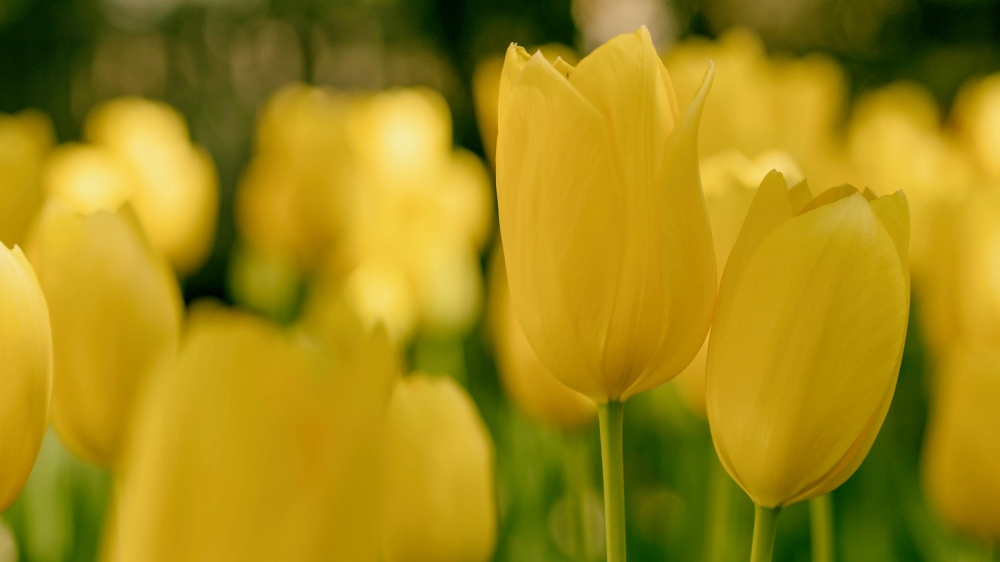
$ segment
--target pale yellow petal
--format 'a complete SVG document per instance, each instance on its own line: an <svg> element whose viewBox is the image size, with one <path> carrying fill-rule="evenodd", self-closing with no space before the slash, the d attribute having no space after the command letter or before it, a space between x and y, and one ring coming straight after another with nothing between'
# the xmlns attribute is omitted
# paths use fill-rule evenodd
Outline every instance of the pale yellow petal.
<svg viewBox="0 0 1000 562"><path fill-rule="evenodd" d="M497 110L498 128L500 123L504 122L507 103L513 85L521 71L530 59L531 55L521 46L512 43L507 50L500 75Z"/></svg>
<svg viewBox="0 0 1000 562"><path fill-rule="evenodd" d="M612 309L623 243L622 204L601 114L537 53L519 74L506 105L506 116L499 125L497 184L499 215L513 306L528 339L542 361L556 377L575 390L598 400L608 399L602 381L602 347Z"/></svg>
<svg viewBox="0 0 1000 562"><path fill-rule="evenodd" d="M825 477L852 448L883 404L887 387L894 381L906 326L908 295L896 248L864 198L857 193L791 219L761 242L744 266L728 303L720 305L713 329L709 358L708 410L717 448L726 450L728 468L757 503L766 506L784 505Z"/></svg>

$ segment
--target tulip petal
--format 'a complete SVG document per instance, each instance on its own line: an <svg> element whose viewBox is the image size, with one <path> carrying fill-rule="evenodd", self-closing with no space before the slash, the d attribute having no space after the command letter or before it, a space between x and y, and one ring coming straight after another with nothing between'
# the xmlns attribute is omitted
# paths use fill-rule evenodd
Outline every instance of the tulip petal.
<svg viewBox="0 0 1000 562"><path fill-rule="evenodd" d="M501 74L498 97L498 123L502 123L504 119L507 103L514 81L531 57L524 47L512 43L507 50Z"/></svg>
<svg viewBox="0 0 1000 562"><path fill-rule="evenodd" d="M621 394L624 399L669 381L683 370L692 360L705 340L711 321L717 276L715 251L697 164L697 137L702 110L714 77L714 67L710 66L699 90L685 114L668 138L658 186L651 201L655 217L652 233L654 242L648 250L645 275L648 283L656 283L664 302L660 311L641 310L636 312L656 319L665 327L655 355L638 378ZM616 308L616 319L620 319L621 308ZM648 296L646 301L639 301L648 308ZM637 321L635 330L642 326ZM623 338L628 332L619 332ZM613 323L612 329L620 326Z"/></svg>
<svg viewBox="0 0 1000 562"><path fill-rule="evenodd" d="M806 179L804 179L797 184L789 189L789 198L792 208L793 214L798 214L811 202L813 198Z"/></svg>
<svg viewBox="0 0 1000 562"><path fill-rule="evenodd" d="M602 402L608 398L603 386L600 351L611 315L623 244L622 201L601 114L545 60L539 52L522 69L513 85L498 132L497 187L500 224L514 309L533 349L552 374L575 390Z"/></svg>
<svg viewBox="0 0 1000 562"><path fill-rule="evenodd" d="M720 299L708 359L708 402L710 419L717 447L726 453L725 465L758 504L770 507L784 505L815 484L848 455L885 404L886 391L896 375L907 317L907 291L896 248L863 196L855 193L790 220L762 241L743 266L728 299Z"/></svg>

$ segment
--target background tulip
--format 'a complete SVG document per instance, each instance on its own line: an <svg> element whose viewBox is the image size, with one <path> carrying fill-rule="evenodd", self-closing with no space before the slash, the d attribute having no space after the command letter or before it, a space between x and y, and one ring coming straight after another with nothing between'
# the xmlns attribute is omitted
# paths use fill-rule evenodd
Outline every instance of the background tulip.
<svg viewBox="0 0 1000 562"><path fill-rule="evenodd" d="M974 345L961 345L956 347L944 365L924 449L923 468L924 484L932 503L949 524L960 531L984 541L994 543L1000 539L1000 480L996 477L1000 470L1000 434L996 430L1000 425L1000 411L996 406L1000 398L1000 354L996 350Z"/></svg>
<svg viewBox="0 0 1000 562"><path fill-rule="evenodd" d="M470 397L450 378L433 378L418 374L402 380L396 388L388 414L386 440L386 460L381 538L383 558L388 562L485 562L491 559L496 544L497 520L493 471L494 454L492 441Z"/></svg>
<svg viewBox="0 0 1000 562"><path fill-rule="evenodd" d="M127 205L112 213L104 209L81 214L70 200L54 197L44 207L29 240L29 254L49 305L52 320L54 375L56 382L53 400L53 423L68 447L81 458L107 466L113 465L118 457L136 396L153 372L170 364L175 355L181 314L181 296L174 273L146 240L138 221Z"/></svg>
<svg viewBox="0 0 1000 562"><path fill-rule="evenodd" d="M107 561L164 561L351 560L374 562L377 558L378 505L383 418L396 372L385 335L364 336L358 321L344 314L318 332L284 331L257 318L220 307L203 307L192 321L174 371L155 380L140 407L123 474L116 487L112 527L104 546Z"/></svg>
<svg viewBox="0 0 1000 562"><path fill-rule="evenodd" d="M730 474L760 507L774 508L827 493L845 481L863 461L884 419L895 388L907 325L909 294L907 266L908 214L906 200L901 193L876 199L868 190L864 196L849 185L829 190L812 200L804 183L789 191L781 174L772 171L762 182L728 261L722 282L708 355L707 394L708 414L717 453Z"/></svg>
<svg viewBox="0 0 1000 562"><path fill-rule="evenodd" d="M40 178L44 161L56 138L51 121L45 114L30 109L14 115L0 115L0 241L9 245L21 243L31 220L44 202L44 192L41 187Z"/></svg>
<svg viewBox="0 0 1000 562"><path fill-rule="evenodd" d="M561 382L599 402L623 399L669 380L687 365L702 343L710 322L716 274L710 230L698 176L696 142L698 118L710 81L710 75L682 120L669 79L644 28L633 34L619 36L587 56L575 68L560 59L554 64L513 44L508 50L500 90L497 174L500 221L513 306L526 336L542 362Z"/></svg>
<svg viewBox="0 0 1000 562"><path fill-rule="evenodd" d="M4 399L0 403L0 436L5 444L0 453L0 465L3 469L3 477L0 481L0 511L6 510L21 492L41 447L47 426L52 388L52 337L47 306L36 276L20 248L9 249L0 243L0 309L4 312L0 323L0 354L4 359L0 379L0 391Z"/></svg>

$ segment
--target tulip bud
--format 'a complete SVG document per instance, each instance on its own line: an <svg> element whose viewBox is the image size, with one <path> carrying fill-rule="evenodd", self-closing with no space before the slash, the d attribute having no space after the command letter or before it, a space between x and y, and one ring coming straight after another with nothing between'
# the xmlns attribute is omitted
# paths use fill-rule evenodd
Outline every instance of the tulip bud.
<svg viewBox="0 0 1000 562"><path fill-rule="evenodd" d="M932 503L951 525L964 533L992 542L1000 539L1000 470L1000 411L1000 352L973 345L955 348L945 364L935 401L924 449L923 468L924 484Z"/></svg>
<svg viewBox="0 0 1000 562"><path fill-rule="evenodd" d="M62 439L75 455L109 467L116 462L135 397L152 372L170 363L175 355L182 307L180 292L174 273L146 241L141 227L127 205L113 212L89 201L55 195L44 207L29 239L29 255L47 299L52 321L55 388L52 419ZM68 186L57 193L70 194L82 191ZM65 178L86 181L86 175Z"/></svg>
<svg viewBox="0 0 1000 562"><path fill-rule="evenodd" d="M219 197L215 166L206 150L191 144L188 131L182 115L166 104L142 99L125 97L106 103L88 116L84 132L88 141L112 150L130 167L137 181L130 201L152 244L167 256L180 274L191 274L207 259L214 239Z"/></svg>
<svg viewBox="0 0 1000 562"><path fill-rule="evenodd" d="M0 482L0 511L6 510L20 494L38 455L47 426L52 388L52 337L46 301L30 264L18 246L11 250L0 243L0 310L4 311L0 325L0 355L3 359L0 380L0 394L3 398L3 405L0 409L0 438L4 444L0 452L0 465L4 475Z"/></svg>
<svg viewBox="0 0 1000 562"><path fill-rule="evenodd" d="M721 284L708 353L707 374L707 412L716 449L726 470L760 507L779 507L830 492L852 475L867 454L884 419L894 391L904 344L909 306L909 280L907 264L908 208L903 193L877 198L867 189L863 195L851 186L833 187L812 200L804 182L789 191L782 176L772 171L761 183L728 261Z"/></svg>
<svg viewBox="0 0 1000 562"><path fill-rule="evenodd" d="M381 538L383 559L387 562L484 562L491 560L496 542L497 527L493 469L493 446L489 435L471 399L459 385L449 378L432 378L417 374L398 383L388 414L386 436L386 457Z"/></svg>
<svg viewBox="0 0 1000 562"><path fill-rule="evenodd" d="M202 561L344 560L369 562L377 559L383 421L396 371L384 333L367 338L356 320L345 316L318 335L285 331L247 314L215 307L202 310L186 335L175 369L168 376L156 377L141 403L127 453L123 477L117 481L112 529L104 548L113 562Z"/></svg>
<svg viewBox="0 0 1000 562"><path fill-rule="evenodd" d="M598 412L592 400L566 386L553 377L540 361L525 337L511 306L502 247L497 243L490 268L490 304L489 317L493 341L496 348L496 360L501 382L506 393L517 405L534 418L568 429L577 428L593 420Z"/></svg>
<svg viewBox="0 0 1000 562"><path fill-rule="evenodd" d="M45 114L28 110L15 115L0 115L0 241L7 244L21 243L30 222L44 201L44 194L40 184L40 175L45 156L54 144L54 133L52 123Z"/></svg>
<svg viewBox="0 0 1000 562"><path fill-rule="evenodd" d="M529 342L549 371L564 384L598 402L624 399L672 379L692 360L709 329L717 276L711 234L699 179L696 141L700 112L712 78L711 69L685 116L681 117L668 76L644 27L635 33L618 36L573 66L559 59L554 64L513 44L508 50L500 89L497 179L500 222L513 307Z"/></svg>

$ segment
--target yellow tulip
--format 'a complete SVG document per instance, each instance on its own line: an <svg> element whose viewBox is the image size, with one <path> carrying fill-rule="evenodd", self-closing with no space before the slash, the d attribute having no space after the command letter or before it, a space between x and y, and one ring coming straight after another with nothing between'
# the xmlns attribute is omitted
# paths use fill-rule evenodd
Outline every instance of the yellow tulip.
<svg viewBox="0 0 1000 562"><path fill-rule="evenodd" d="M945 363L927 434L922 467L925 486L932 503L951 525L964 533L992 542L1000 540L1000 470L1000 411L1000 354L996 350L974 345L965 345L957 347Z"/></svg>
<svg viewBox="0 0 1000 562"><path fill-rule="evenodd" d="M517 405L534 418L547 422L561 428L574 429L591 422L598 412L592 400L566 386L553 377L538 358L528 342L511 306L502 247L497 243L490 267L490 291L489 318L500 380L506 393Z"/></svg>
<svg viewBox="0 0 1000 562"><path fill-rule="evenodd" d="M51 122L45 114L28 110L15 115L0 115L0 241L9 245L21 243L30 222L44 201L44 193L40 186L40 176L45 156L54 144L55 136Z"/></svg>
<svg viewBox="0 0 1000 562"><path fill-rule="evenodd" d="M944 248L936 257L940 267L951 266L948 270L937 272L940 293L934 296L940 301L930 303L939 314L935 319L944 320L954 332L944 335L938 343L950 348L957 339L976 343L993 348L1000 348L1000 260L1000 186L976 190L955 210L951 225L943 221L942 227L951 226L953 230L941 228L935 234Z"/></svg>
<svg viewBox="0 0 1000 562"><path fill-rule="evenodd" d="M418 374L403 380L397 385L387 417L386 438L386 456L381 537L383 559L387 562L485 562L493 557L497 531L492 442L472 400L459 385L449 378L433 378Z"/></svg>
<svg viewBox="0 0 1000 562"><path fill-rule="evenodd" d="M964 86L956 98L954 109L954 116L957 123L961 139L965 146L975 159L981 171L991 178L1000 178L1000 73L994 73L980 80L974 81Z"/></svg>
<svg viewBox="0 0 1000 562"><path fill-rule="evenodd" d="M904 344L909 305L909 280L907 258L909 223L907 202L902 192L876 199L869 189L863 194L849 186L833 188L812 199L804 182L789 190L781 174L772 171L762 182L732 251L721 283L707 363L707 412L716 449L726 470L761 508L777 508L829 492L845 481L860 465L881 427L894 391Z"/></svg>
<svg viewBox="0 0 1000 562"><path fill-rule="evenodd" d="M794 160L785 151L773 150L761 154L752 160L736 150L728 150L703 160L700 167L707 208L710 220L718 273L720 278L761 180L772 170L778 170L794 182L802 180L802 174ZM694 359L675 380L682 397L694 413L705 418L705 372L709 337L706 339Z"/></svg>
<svg viewBox="0 0 1000 562"><path fill-rule="evenodd" d="M254 317L215 306L201 312L187 333L174 371L155 379L142 401L127 451L123 475L116 483L115 501L104 551L106 560L119 562L324 560L377 561L383 422L396 372L384 334L365 338L357 321L345 316L318 335L280 329Z"/></svg>
<svg viewBox="0 0 1000 562"><path fill-rule="evenodd" d="M685 116L679 113L670 81L645 28L613 39L573 67L561 60L552 63L513 44L508 50L500 92L497 178L501 228L513 306L528 341L551 373L568 386L598 402L619 401L672 379L692 360L708 331L715 296L716 270L712 239L699 179L696 146L699 115L711 81L711 70Z"/></svg>
<svg viewBox="0 0 1000 562"><path fill-rule="evenodd" d="M116 212L97 210L87 214L67 201L53 196L43 209L29 239L29 253L48 303L52 321L55 388L53 403L53 423L69 449L81 458L107 466L116 464L137 394L154 371L168 366L175 356L182 305L177 279L167 264L147 242L134 214L127 205Z"/></svg>
<svg viewBox="0 0 1000 562"><path fill-rule="evenodd" d="M0 322L0 355L3 359L0 381L0 395L4 396L0 409L0 436L5 444L0 455L0 465L4 472L0 484L0 511L6 510L19 495L37 458L48 423L52 384L52 337L46 301L34 272L21 250L16 245L12 251L0 243L0 308L3 312L3 318Z"/></svg>
<svg viewBox="0 0 1000 562"><path fill-rule="evenodd" d="M191 144L188 131L182 115L168 105L139 98L126 97L114 100L98 108L87 117L84 134L88 141L111 149L131 167L137 182L130 201L153 245L166 255L181 275L193 273L207 258L214 239L218 208L219 190L215 167L206 150Z"/></svg>

